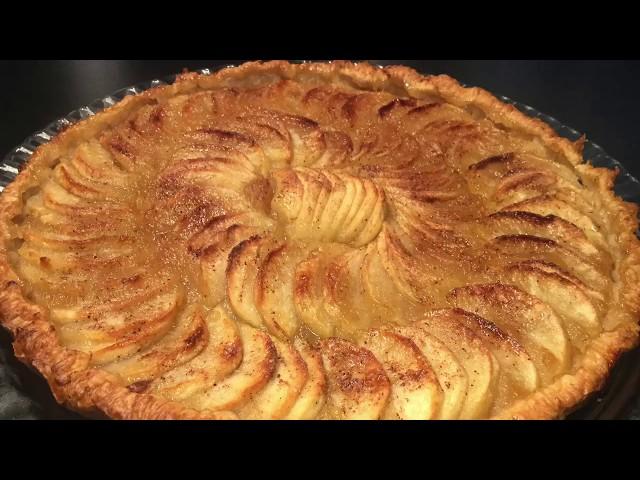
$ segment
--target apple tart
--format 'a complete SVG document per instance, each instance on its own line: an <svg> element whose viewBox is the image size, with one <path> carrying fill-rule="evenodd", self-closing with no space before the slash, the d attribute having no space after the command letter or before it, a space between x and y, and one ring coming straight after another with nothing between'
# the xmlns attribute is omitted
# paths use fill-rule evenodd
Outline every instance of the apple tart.
<svg viewBox="0 0 640 480"><path fill-rule="evenodd" d="M45 376L58 402L83 413L130 419L559 419L602 385L618 355L637 344L640 302L640 256L635 205L624 203L611 191L616 173L584 163L581 143L559 138L551 128L477 88L464 88L447 76L422 76L407 68L341 62L294 64L278 61L227 68L211 75L183 73L173 85L152 88L74 125L40 148L0 198L0 309L2 324L13 334L15 355Z"/></svg>

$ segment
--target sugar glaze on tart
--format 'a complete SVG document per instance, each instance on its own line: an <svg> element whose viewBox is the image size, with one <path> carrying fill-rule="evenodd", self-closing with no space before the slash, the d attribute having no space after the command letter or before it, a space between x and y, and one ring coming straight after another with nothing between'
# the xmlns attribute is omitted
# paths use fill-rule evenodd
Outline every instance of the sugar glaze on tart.
<svg viewBox="0 0 640 480"><path fill-rule="evenodd" d="M559 418L600 387L618 355L636 344L638 336L640 266L635 206L621 201L611 191L616 172L584 164L580 144L558 137L545 123L529 118L479 88L464 88L447 76L424 77L405 67L376 68L366 64L254 62L209 75L183 74L173 85L148 90L70 128L39 149L0 199L0 310L3 325L13 333L16 355L44 375L58 401L80 412L98 412L112 418L289 419L418 419Z"/></svg>

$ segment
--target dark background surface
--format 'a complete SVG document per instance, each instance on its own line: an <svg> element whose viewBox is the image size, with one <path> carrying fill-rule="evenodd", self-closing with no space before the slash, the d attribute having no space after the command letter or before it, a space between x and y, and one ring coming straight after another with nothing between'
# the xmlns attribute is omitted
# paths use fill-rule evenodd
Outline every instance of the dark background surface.
<svg viewBox="0 0 640 480"><path fill-rule="evenodd" d="M627 167L631 174L640 178L640 143L638 139L640 96L636 91L640 78L640 61L448 61L370 60L380 64L403 64L428 74L446 73L471 86L479 86L529 105L584 133ZM69 112L123 87L178 72L184 69L214 68L230 63L239 64L240 60L144 61L0 61L0 158L26 137ZM0 331L0 418L80 418L59 407L54 401L44 380L19 363L11 353L10 338L6 331ZM625 355L617 365L605 390L569 418L640 418L640 402L630 402L640 389L640 377L637 366L640 359L640 350Z"/></svg>
<svg viewBox="0 0 640 480"><path fill-rule="evenodd" d="M625 165L634 176L640 177L640 143L639 139L640 113L640 61L553 60L549 61L525 60L458 61L370 60L382 64L404 64L428 74L446 73L469 85L482 87L531 106L586 134L590 140L600 145L612 156ZM139 61L133 60L111 61L48 61L0 61L0 156L4 154L30 134L71 111L111 92L129 85L178 72L184 69L212 68L229 63L240 63L240 60L167 60Z"/></svg>

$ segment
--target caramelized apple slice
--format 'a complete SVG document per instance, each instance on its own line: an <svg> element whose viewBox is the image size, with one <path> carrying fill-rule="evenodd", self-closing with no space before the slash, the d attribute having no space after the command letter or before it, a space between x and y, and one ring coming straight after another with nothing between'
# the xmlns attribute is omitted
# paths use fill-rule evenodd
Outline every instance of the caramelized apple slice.
<svg viewBox="0 0 640 480"><path fill-rule="evenodd" d="M254 236L238 244L230 253L226 272L227 284L227 297L230 305L236 315L246 322L256 327L260 327L264 322L256 306L255 298L256 284L258 269L269 250L269 243L265 237Z"/></svg>
<svg viewBox="0 0 640 480"><path fill-rule="evenodd" d="M294 301L296 314L305 325L314 333L323 338L329 337L334 333L336 326L336 320L327 309L332 307L326 304L325 299L327 298L325 284L327 266L331 259L338 256L347 251L348 247L337 244L332 244L324 246L310 254L308 258L297 265L294 276Z"/></svg>
<svg viewBox="0 0 640 480"><path fill-rule="evenodd" d="M331 258L327 261L325 269L321 279L324 302L323 304L324 310L330 318L340 336L349 336L371 326L376 319L368 310L366 303L368 299L364 294L359 275L365 253L363 249L347 252Z"/></svg>
<svg viewBox="0 0 640 480"><path fill-rule="evenodd" d="M139 352L126 359L105 365L102 368L121 377L126 384L152 379L176 366L186 362L200 353L206 346L209 340L209 336L202 309L199 305L191 305L183 314L179 316L175 328L160 340L157 344Z"/></svg>
<svg viewBox="0 0 640 480"><path fill-rule="evenodd" d="M599 257L599 251L587 238L584 232L573 224L554 215L543 216L525 211L503 211L494 213L482 220L482 224L493 236L504 235L535 235L554 240L587 257Z"/></svg>
<svg viewBox="0 0 640 480"><path fill-rule="evenodd" d="M325 220L328 222L327 232L322 238L326 240L337 238L340 230L345 223L358 193L357 188L360 185L356 178L345 174L336 174L337 179L334 185L335 191L333 194L336 204L331 204L332 211L325 212L330 217ZM336 203L339 198L341 203Z"/></svg>
<svg viewBox="0 0 640 480"><path fill-rule="evenodd" d="M361 180L352 180L362 184L363 192L363 196L362 201L352 215L348 215L336 238L339 241L350 244L356 247L367 244L375 237L382 227L383 217L383 201L384 197L383 190L369 180Z"/></svg>
<svg viewBox="0 0 640 480"><path fill-rule="evenodd" d="M81 275L85 272L100 269L111 269L116 265L120 265L130 258L134 251L133 245L105 244L100 249L78 252L71 248L54 250L46 248L43 244L38 245L31 242L25 242L18 251L23 260L42 267L45 272L63 272L70 276Z"/></svg>
<svg viewBox="0 0 640 480"><path fill-rule="evenodd" d="M241 363L243 356L243 348L237 325L221 307L217 307L204 317L210 338L206 347L201 353L191 360L167 372L153 380L149 386L148 391L155 393L174 401L179 401L210 388L216 383L229 376Z"/></svg>
<svg viewBox="0 0 640 480"><path fill-rule="evenodd" d="M270 251L266 256L264 261L258 270L256 282L256 305L264 323L271 333L282 339L287 339L293 336L298 330L300 321L296 313L294 303L294 278L296 266L306 255L306 250L289 243L285 243Z"/></svg>
<svg viewBox="0 0 640 480"><path fill-rule="evenodd" d="M229 255L233 248L259 232L253 227L233 225L226 230L217 234L216 237L211 239L212 243L203 250L201 256L201 262L202 284L201 288L207 304L214 306L220 303L224 299L227 294L227 277L226 272L229 262Z"/></svg>
<svg viewBox="0 0 640 480"><path fill-rule="evenodd" d="M328 408L331 418L337 418L349 420L371 420L380 418L386 406L391 390L389 379L386 375L382 366L370 351L356 346L345 340L334 338L321 340L320 345L324 367L328 378Z"/></svg>
<svg viewBox="0 0 640 480"><path fill-rule="evenodd" d="M491 198L499 208L508 204L525 200L536 196L543 192L555 190L559 185L559 178L553 173L533 168L523 168L507 174L500 179Z"/></svg>
<svg viewBox="0 0 640 480"><path fill-rule="evenodd" d="M507 276L515 285L531 295L538 298L547 304L564 319L568 330L572 324L577 325L591 337L602 331L596 308L588 295L589 289L580 282L553 264L532 260L509 265L506 269Z"/></svg>
<svg viewBox="0 0 640 480"><path fill-rule="evenodd" d="M295 170L287 169L273 171L271 176L274 194L271 203L271 209L283 223L292 223L300 214L302 206L302 200L305 193L305 188L299 177L298 173Z"/></svg>
<svg viewBox="0 0 640 480"><path fill-rule="evenodd" d="M209 150L233 152L235 154L240 154L248 159L256 172L261 174L269 171L269 161L261 147L257 144L255 140L245 134L225 128L199 128L189 133L188 137L197 145L203 146Z"/></svg>
<svg viewBox="0 0 640 480"><path fill-rule="evenodd" d="M81 176L94 182L98 182L105 185L126 185L128 177L114 162L113 158L107 149L105 149L97 140L91 140L80 144L71 157L70 163Z"/></svg>
<svg viewBox="0 0 640 480"><path fill-rule="evenodd" d="M500 365L500 372L495 400L492 409L493 413L510 404L516 399L520 398L534 391L538 386L538 376L537 371L528 354L517 340L498 328L495 324L477 315L461 309L454 309L451 313L452 317L474 332L483 342L493 355Z"/></svg>
<svg viewBox="0 0 640 480"><path fill-rule="evenodd" d="M606 248L606 243L600 230L590 217L570 204L562 200L556 196L548 195L542 195L504 207L501 211L524 211L529 212L543 216L554 215L567 221L579 227L589 239L594 244L602 248Z"/></svg>
<svg viewBox="0 0 640 480"><path fill-rule="evenodd" d="M455 289L448 296L449 301L454 305L477 314L491 321L516 339L528 352L537 369L542 385L546 385L567 368L571 359L571 348L564 329L560 320L547 304L515 287L497 283L472 285Z"/></svg>
<svg viewBox="0 0 640 480"><path fill-rule="evenodd" d="M323 133L318 123L311 119L299 115L279 114L278 119L288 131L293 149L292 165L310 165L316 162L321 156L325 150L326 146Z"/></svg>
<svg viewBox="0 0 640 480"><path fill-rule="evenodd" d="M319 413L324 405L327 391L327 382L320 353L300 338L296 338L294 345L306 364L308 374L307 379L296 401L289 412L284 418L289 420L304 419L302 420L314 419Z"/></svg>
<svg viewBox="0 0 640 480"><path fill-rule="evenodd" d="M330 194L323 209L316 218L317 226L317 240L330 241L335 238L335 233L333 225L347 192L347 187L340 177L328 171L322 172L330 185Z"/></svg>
<svg viewBox="0 0 640 480"><path fill-rule="evenodd" d="M443 397L439 413L437 418L446 420L459 418L466 397L468 385L468 377L463 367L448 347L434 336L428 333L426 329L416 324L408 326L397 327L393 330L412 340L421 351L433 369L443 392Z"/></svg>
<svg viewBox="0 0 640 480"><path fill-rule="evenodd" d="M461 419L473 419L486 417L494 398L499 372L499 365L491 353L484 345L478 336L455 319L447 309L427 312L415 325L426 330L447 346L456 357L465 370L468 378L468 385L467 394L460 415Z"/></svg>
<svg viewBox="0 0 640 480"><path fill-rule="evenodd" d="M113 197L113 193L114 188L110 186L105 187L93 184L84 179L71 165L62 163L53 170L53 178L62 188L76 196L89 200L99 200L103 198Z"/></svg>
<svg viewBox="0 0 640 480"><path fill-rule="evenodd" d="M400 311L402 311L401 306L407 302L390 278L384 267L375 242L368 246L363 261L360 277L364 294L370 299L367 303L376 316L380 318L385 318L395 323Z"/></svg>
<svg viewBox="0 0 640 480"><path fill-rule="evenodd" d="M326 146L325 150L321 157L312 165L316 168L329 167L337 167L346 163L349 159L353 151L353 144L350 136L342 132L330 130L324 130L323 135Z"/></svg>
<svg viewBox="0 0 640 480"><path fill-rule="evenodd" d="M46 227L52 227L62 231L74 233L80 229L86 232L126 232L128 227L132 226L131 217L127 216L127 211L122 209L115 211L115 215L109 214L109 209L78 209L56 206L50 207L51 203L49 199L45 205L45 198L41 192L28 199L25 208L25 213L36 218Z"/></svg>
<svg viewBox="0 0 640 480"><path fill-rule="evenodd" d="M346 243L351 239L344 230L347 227L353 222L361 211L362 205L367 197L367 193L371 193L372 187L370 181L364 181L356 177L344 174L338 174L343 182L353 184L353 193L343 199L347 208L346 214L340 225L337 225L335 231L336 239L341 242Z"/></svg>
<svg viewBox="0 0 640 480"><path fill-rule="evenodd" d="M242 418L251 419L281 419L289 412L296 401L307 380L308 374L306 365L303 359L294 347L289 343L272 338L278 354L278 363L273 377L265 387L257 393L248 404L241 408L239 412Z"/></svg>
<svg viewBox="0 0 640 480"><path fill-rule="evenodd" d="M387 330L370 330L360 336L359 341L360 346L370 350L382 364L385 372L391 383L391 391L388 404L383 413L382 419L402 419L419 420L436 418L439 413L443 397L443 393L435 374L418 347L408 338Z"/></svg>
<svg viewBox="0 0 640 480"><path fill-rule="evenodd" d="M238 408L250 401L252 397L265 387L274 375L278 361L276 348L269 336L265 332L240 322L238 326L243 348L243 358L241 364L235 372L225 379L216 383L210 388L186 398L185 403L197 409L218 410L230 410Z"/></svg>
<svg viewBox="0 0 640 480"><path fill-rule="evenodd" d="M356 231L358 232L351 244L356 247L366 245L373 241L380 231L382 227L384 219L385 198L384 191L382 188L375 186L375 202L372 208L365 214L357 219L356 221L360 222Z"/></svg>
<svg viewBox="0 0 640 480"><path fill-rule="evenodd" d="M251 211L215 216L209 220L194 234L189 238L188 249L190 253L197 257L205 255L212 252L224 237L220 237L225 231L229 234L233 233L231 227L243 228L247 231L253 230L256 234L261 232L270 230L273 226L273 221L268 217L260 213Z"/></svg>
<svg viewBox="0 0 640 480"><path fill-rule="evenodd" d="M134 238L126 233L119 234L116 232L98 232L74 233L70 235L65 233L57 233L50 229L30 228L23 231L23 239L29 243L47 250L52 250L62 252L66 251L97 250L104 248L112 250L126 251L129 250L134 242Z"/></svg>
<svg viewBox="0 0 640 480"><path fill-rule="evenodd" d="M252 138L261 146L263 151L269 160L272 169L285 167L291 163L292 157L292 149L291 140L288 132L282 123L278 121L277 116L271 115L267 112L253 113L242 115L236 121L232 122L234 129Z"/></svg>
<svg viewBox="0 0 640 480"><path fill-rule="evenodd" d="M314 255L309 258L299 263L296 268L294 276L294 303L297 316L301 319L304 324L316 334L324 338L331 336L334 332L335 326L333 322L324 309L323 303L322 284L320 277L323 271L323 258L319 255Z"/></svg>
<svg viewBox="0 0 640 480"><path fill-rule="evenodd" d="M598 266L591 261L587 260L552 240L528 235L508 235L496 237L490 242L489 247L497 250L501 255L508 255L516 259L520 258L524 260L541 260L554 263L574 275L591 288L602 291L611 281L608 268L604 265Z"/></svg>
<svg viewBox="0 0 640 480"><path fill-rule="evenodd" d="M61 325L58 329L59 338L68 347L91 353L91 360L93 364L102 364L123 358L155 342L169 331L182 300L181 293L174 291L156 296L140 305L136 306L133 312L127 310L111 312L107 311L94 319Z"/></svg>
<svg viewBox="0 0 640 480"><path fill-rule="evenodd" d="M237 193L242 192L244 187L256 179L257 177L252 167L247 166L232 157L200 154L194 158L183 159L176 165L162 172L161 180L170 183L189 183L202 185L213 191L220 190L230 190Z"/></svg>
<svg viewBox="0 0 640 480"><path fill-rule="evenodd" d="M110 214L127 216L131 214L124 206L114 202L105 201L99 202L92 202L71 193L66 190L54 181L48 181L42 189L42 197L43 205L57 213L73 215L103 215Z"/></svg>
<svg viewBox="0 0 640 480"><path fill-rule="evenodd" d="M105 290L98 290L86 295L84 300L80 303L65 307L55 308L50 309L50 318L57 326L76 322L85 322L91 320L96 320L105 315L112 316L127 310L139 309L149 301L163 294L167 294L174 282L171 276L160 273L151 273L138 270L131 275L117 275L111 279L105 279L101 282ZM132 323L130 318L127 323Z"/></svg>
<svg viewBox="0 0 640 480"><path fill-rule="evenodd" d="M297 169L298 176L303 186L303 194L300 200L301 204L299 214L291 224L287 225L287 230L292 238L307 240L317 238L318 234L318 223L327 202L330 196L330 183L322 173L312 169Z"/></svg>
<svg viewBox="0 0 640 480"><path fill-rule="evenodd" d="M371 181L362 179L343 173L336 174L308 168L299 168L293 171L274 171L275 193L271 206L276 215L283 220L290 236L297 239L335 241L356 246L364 245L373 239L381 229L384 216L384 191Z"/></svg>
<svg viewBox="0 0 640 480"><path fill-rule="evenodd" d="M389 278L393 283L396 290L400 292L404 298L404 303L421 303L428 304L432 303L429 292L423 288L423 284L418 277L420 271L416 261L401 242L398 235L394 233L392 229L389 225L385 224L376 242L380 260Z"/></svg>

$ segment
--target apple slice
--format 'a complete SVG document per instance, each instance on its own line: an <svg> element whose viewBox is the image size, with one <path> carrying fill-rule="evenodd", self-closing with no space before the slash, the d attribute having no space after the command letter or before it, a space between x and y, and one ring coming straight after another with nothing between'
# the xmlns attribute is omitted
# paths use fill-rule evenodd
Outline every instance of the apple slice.
<svg viewBox="0 0 640 480"><path fill-rule="evenodd" d="M99 200L103 198L113 197L112 191L115 189L111 186L107 187L101 187L84 180L75 170L70 164L61 163L53 170L53 179L63 188L67 191L81 198L89 200Z"/></svg>
<svg viewBox="0 0 640 480"><path fill-rule="evenodd" d="M290 243L285 243L270 251L265 257L264 261L258 270L256 282L256 305L264 323L271 333L281 339L291 338L299 329L300 321L296 312L294 302L294 277L297 264L305 258L307 254L306 250Z"/></svg>
<svg viewBox="0 0 640 480"><path fill-rule="evenodd" d="M60 232L74 233L80 229L85 232L94 231L118 231L123 232L132 226L129 217L120 213L113 215L104 215L100 209L89 211L67 208L51 207L46 205L42 192L29 198L26 203L25 208L25 213L34 218L46 228L54 228Z"/></svg>
<svg viewBox="0 0 640 480"><path fill-rule="evenodd" d="M606 242L600 230L594 222L592 218L572 205L553 195L541 195L536 197L504 207L501 211L524 211L529 212L543 216L554 215L567 221L575 225L582 230L592 243L601 248L606 249Z"/></svg>
<svg viewBox="0 0 640 480"><path fill-rule="evenodd" d="M237 225L233 225L226 230L217 234L215 238L212 238L212 243L203 252L200 263L202 278L201 291L207 304L213 307L223 301L227 294L227 276L226 271L229 261L229 254L237 245L250 238L257 233L255 228Z"/></svg>
<svg viewBox="0 0 640 480"><path fill-rule="evenodd" d="M510 264L505 270L508 279L519 288L549 305L563 320L570 338L575 339L580 343L598 334L602 328L596 306L589 297L589 289L578 280L551 263L532 260ZM585 333L575 332L576 327Z"/></svg>
<svg viewBox="0 0 640 480"><path fill-rule="evenodd" d="M148 301L163 294L168 294L168 288L175 282L170 276L162 273L156 274L138 270L133 275L117 275L113 278L101 280L104 290L97 290L87 294L82 302L65 307L51 308L50 313L50 318L57 326L76 322L84 322L98 319L105 315L112 316L127 310L139 309Z"/></svg>
<svg viewBox="0 0 640 480"><path fill-rule="evenodd" d="M360 271L365 253L363 249L350 251L334 256L329 255L321 278L324 303L324 311L331 317L331 321L336 327L337 333L341 336L349 336L360 330L370 327L376 319L367 308L366 301L369 299L365 296L360 279Z"/></svg>
<svg viewBox="0 0 640 480"><path fill-rule="evenodd" d="M248 211L231 214L227 214L216 216L207 221L201 229L192 235L189 241L188 249L191 254L197 257L205 255L216 249L219 242L234 232L228 229L234 226L239 227L247 232L254 231L256 234L270 230L274 226L274 222L268 217L256 212ZM220 235L227 230L227 235Z"/></svg>
<svg viewBox="0 0 640 480"><path fill-rule="evenodd" d="M300 168L296 170L303 187L303 195L300 201L301 203L299 214L291 224L287 225L287 231L292 238L307 240L311 240L317 238L318 219L319 219L330 195L330 183L322 173L309 168Z"/></svg>
<svg viewBox="0 0 640 480"><path fill-rule="evenodd" d="M522 169L509 173L500 179L491 198L498 208L500 208L509 204L525 200L537 196L541 193L557 189L559 181L558 177L552 173L547 171L527 168Z"/></svg>
<svg viewBox="0 0 640 480"><path fill-rule="evenodd" d="M313 333L323 338L331 336L334 332L336 327L334 319L325 308L325 285L326 267L330 259L343 253L348 248L337 244L330 244L310 253L309 257L301 262L296 266L293 283L295 311L298 317Z"/></svg>
<svg viewBox="0 0 640 480"><path fill-rule="evenodd" d="M437 419L458 419L465 402L468 385L468 377L463 367L449 348L424 328L417 324L413 325L393 328L395 332L410 339L420 350L434 370L443 394L440 410Z"/></svg>
<svg viewBox="0 0 640 480"><path fill-rule="evenodd" d="M503 235L535 235L545 238L549 238L570 248L585 256L598 258L600 254L598 250L587 238L584 232L573 224L554 215L542 216L534 213L523 211L500 211L492 214L481 220L482 225L494 236Z"/></svg>
<svg viewBox="0 0 640 480"><path fill-rule="evenodd" d="M430 296L431 292L424 290L424 283L419 277L422 272L415 257L410 253L400 240L401 236L395 232L393 228L385 223L376 242L380 260L390 279L396 288L409 302L404 303L409 303L430 305L434 302Z"/></svg>
<svg viewBox="0 0 640 480"><path fill-rule="evenodd" d="M368 216L361 219L362 225L358 232L357 236L353 240L351 244L356 247L364 246L372 242L379 233L383 225L385 214L385 199L384 190L376 185L376 201Z"/></svg>
<svg viewBox="0 0 640 480"><path fill-rule="evenodd" d="M200 128L188 134L188 138L197 144L202 145L208 148L242 154L248 159L257 173L262 174L269 171L269 161L264 152L254 139L244 133L224 128Z"/></svg>
<svg viewBox="0 0 640 480"><path fill-rule="evenodd" d="M304 386L308 378L307 365L292 344L272 338L278 354L278 363L274 375L267 385L253 397L251 401L239 410L240 417L248 419L281 419L291 410Z"/></svg>
<svg viewBox="0 0 640 480"><path fill-rule="evenodd" d="M240 336L236 325L222 307L217 307L204 317L209 335L209 342L203 351L191 360L173 369L154 379L145 390L155 393L174 401L179 401L210 388L218 382L226 378L237 369L243 358L243 348Z"/></svg>
<svg viewBox="0 0 640 480"><path fill-rule="evenodd" d="M71 157L69 162L83 178L105 185L123 186L129 183L129 177L115 164L110 152L106 149L96 140L90 140L80 144Z"/></svg>
<svg viewBox="0 0 640 480"><path fill-rule="evenodd" d="M231 410L239 408L249 402L253 396L265 387L274 375L278 361L276 348L268 334L241 322L238 326L243 348L243 358L241 364L235 372L225 379L216 383L210 388L186 398L184 403L201 410Z"/></svg>
<svg viewBox="0 0 640 480"><path fill-rule="evenodd" d="M504 407L511 404L516 399L521 398L536 390L539 382L537 371L527 352L515 339L500 329L493 323L473 313L460 309L454 309L448 314L454 319L473 331L483 342L493 355L500 365L500 372L495 400L491 411L495 413Z"/></svg>
<svg viewBox="0 0 640 480"><path fill-rule="evenodd" d="M276 215L279 220L284 223L290 223L294 222L301 212L305 190L304 186L297 172L291 169L285 169L281 170L277 170L271 173L274 194L271 203L271 209Z"/></svg>
<svg viewBox="0 0 640 480"><path fill-rule="evenodd" d="M310 165L316 162L322 155L327 147L324 139L324 135L318 123L311 119L302 116L285 114L279 114L278 119L288 130L293 149L293 154L292 165L297 166L301 166Z"/></svg>
<svg viewBox="0 0 640 480"><path fill-rule="evenodd" d="M206 346L209 340L209 335L202 310L199 305L191 305L178 318L176 326L156 344L145 349L124 360L119 361L102 366L103 369L122 378L126 384L130 384L141 381L148 381L177 366L188 361L200 353Z"/></svg>
<svg viewBox="0 0 640 480"><path fill-rule="evenodd" d="M57 329L59 338L68 347L86 352L91 354L91 362L98 365L124 358L155 342L169 331L182 301L182 294L176 290L156 296L136 307L134 311L105 312L96 319L64 324Z"/></svg>
<svg viewBox="0 0 640 480"><path fill-rule="evenodd" d="M337 240L349 244L354 243L354 246L359 246L367 243L374 237L363 237L364 242L355 245L354 241L367 226L370 221L377 225L377 228L371 229L376 235L383 224L382 211L380 201L383 196L382 190L369 180L360 180L364 192L362 201L357 209L352 216L347 218L337 237Z"/></svg>
<svg viewBox="0 0 640 480"><path fill-rule="evenodd" d="M336 180L334 184L336 201L340 196L341 200L337 207L331 206L332 210L326 213L330 216L326 220L329 226L326 229L326 233L321 237L325 240L329 240L337 238L338 234L345 223L356 197L358 182L354 177L345 174L335 173Z"/></svg>
<svg viewBox="0 0 640 480"><path fill-rule="evenodd" d="M133 214L128 208L123 205L111 201L95 202L91 202L70 193L54 181L48 181L42 189L42 206L61 214L73 216L75 218L78 216L95 216L99 217L112 216L116 218L121 217L126 218Z"/></svg>
<svg viewBox="0 0 640 480"><path fill-rule="evenodd" d="M194 183L206 186L212 189L228 189L238 193L242 191L245 186L255 180L257 176L253 169L248 168L242 163L227 155L223 156L208 155L204 156L201 153L199 157L186 159L164 171L161 177L162 181L178 184Z"/></svg>
<svg viewBox="0 0 640 480"><path fill-rule="evenodd" d="M97 250L103 247L111 249L122 249L129 248L136 240L127 233L118 234L118 232L108 231L110 232L80 232L68 234L66 233L58 233L51 229L32 228L23 229L23 238L26 242L39 245L48 250L61 251L73 251L78 252L90 250Z"/></svg>
<svg viewBox="0 0 640 480"><path fill-rule="evenodd" d="M336 216L343 202L347 189L345 183L336 175L328 171L324 171L323 174L331 186L329 196L320 215L316 217L317 229L317 240L331 241L335 238L332 226Z"/></svg>
<svg viewBox="0 0 640 480"><path fill-rule="evenodd" d="M604 265L599 266L552 240L528 235L507 235L494 238L487 246L498 251L503 255L508 255L514 259L530 260L534 259L554 263L578 278L592 289L602 291L604 286L610 285L611 280L608 269Z"/></svg>
<svg viewBox="0 0 640 480"><path fill-rule="evenodd" d="M385 372L391 383L391 391L388 404L382 415L382 419L397 419L420 420L437 418L443 398L443 393L435 374L428 362L414 342L408 338L387 330L370 330L359 336L359 345L371 351L382 364Z"/></svg>
<svg viewBox="0 0 640 480"><path fill-rule="evenodd" d="M314 419L319 413L324 405L327 391L327 382L320 353L300 338L294 339L294 345L306 364L308 374L307 379L296 401L284 419L291 420L295 420L300 419L305 420Z"/></svg>
<svg viewBox="0 0 640 480"><path fill-rule="evenodd" d="M345 243L347 243L350 239L345 233L345 229L354 221L360 212L368 193L372 192L372 188L369 181L364 181L356 177L344 174L338 174L344 183L348 182L353 184L353 196L345 197L345 201L350 203L347 213L341 223L336 227L335 234L336 240ZM375 196L369 195L371 199L375 200Z"/></svg>
<svg viewBox="0 0 640 480"><path fill-rule="evenodd" d="M546 385L567 369L571 358L571 348L561 321L547 304L515 287L498 283L479 284L453 289L447 298L451 304L477 314L491 321L518 341L528 352L537 369L542 385Z"/></svg>
<svg viewBox="0 0 640 480"><path fill-rule="evenodd" d="M353 144L350 136L349 135L339 131L329 130L324 130L323 135L326 146L324 153L314 162L313 166L317 168L338 167L344 165L349 159L353 151Z"/></svg>
<svg viewBox="0 0 640 480"><path fill-rule="evenodd" d="M460 419L475 419L485 417L488 413L495 396L497 382L499 374L499 364L477 335L458 321L452 316L448 310L437 310L428 312L417 322L417 326L424 329L447 346L456 357L465 370L468 378L467 394L460 415Z"/></svg>
<svg viewBox="0 0 640 480"><path fill-rule="evenodd" d="M77 248L73 248L73 244L67 248L54 250L46 248L44 245L31 242L24 242L18 251L19 255L25 260L37 265L40 264L45 270L71 273L81 271L94 270L100 268L109 268L121 262L126 258L130 258L134 251L132 243L118 242L104 243L100 249L91 249L85 250Z"/></svg>
<svg viewBox="0 0 640 480"><path fill-rule="evenodd" d="M375 316L379 318L385 318L394 323L397 323L396 318L402 310L402 306L407 304L407 302L390 278L382 263L375 241L367 247L360 272L360 280L362 284L363 293L368 299L367 304Z"/></svg>
<svg viewBox="0 0 640 480"><path fill-rule="evenodd" d="M236 122L232 122L234 129L254 139L262 148L269 161L272 169L287 167L291 163L292 157L292 149L291 140L288 132L276 116L265 113L253 113L251 114L241 115Z"/></svg>
<svg viewBox="0 0 640 480"><path fill-rule="evenodd" d="M391 388L389 380L384 371L383 367L370 351L359 347L345 340L337 338L330 338L320 341L320 347L323 363L328 379L328 408L331 418L338 418L348 420L372 420L380 418L387 404Z"/></svg>
<svg viewBox="0 0 640 480"><path fill-rule="evenodd" d="M227 286L227 298L232 309L237 316L244 321L256 327L263 326L263 320L257 307L255 298L258 270L264 258L274 246L266 237L254 236L235 246L230 253L226 272Z"/></svg>

